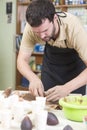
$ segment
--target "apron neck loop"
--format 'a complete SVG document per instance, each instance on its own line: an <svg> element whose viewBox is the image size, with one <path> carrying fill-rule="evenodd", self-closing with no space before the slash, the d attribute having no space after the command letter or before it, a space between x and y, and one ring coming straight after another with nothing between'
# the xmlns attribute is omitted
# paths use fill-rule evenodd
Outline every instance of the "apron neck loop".
<svg viewBox="0 0 87 130"><path fill-rule="evenodd" d="M57 14L60 25L62 24L61 21L60 17L64 18L68 16L67 15L65 12L59 11L61 12L54 12Z"/></svg>

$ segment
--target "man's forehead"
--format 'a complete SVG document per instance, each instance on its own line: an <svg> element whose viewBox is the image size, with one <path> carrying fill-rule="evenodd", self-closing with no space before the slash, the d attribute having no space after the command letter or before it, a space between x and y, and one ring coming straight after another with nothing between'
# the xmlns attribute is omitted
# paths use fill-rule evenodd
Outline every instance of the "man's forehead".
<svg viewBox="0 0 87 130"><path fill-rule="evenodd" d="M35 33L36 32L38 31L43 32L49 28L50 21L48 19L44 19L46 20L43 20L42 24L40 26L36 27L32 27L32 29Z"/></svg>

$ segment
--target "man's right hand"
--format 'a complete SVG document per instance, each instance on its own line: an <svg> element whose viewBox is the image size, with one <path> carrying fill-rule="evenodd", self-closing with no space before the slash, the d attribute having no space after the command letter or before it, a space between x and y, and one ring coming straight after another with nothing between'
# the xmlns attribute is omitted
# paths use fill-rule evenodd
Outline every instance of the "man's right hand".
<svg viewBox="0 0 87 130"><path fill-rule="evenodd" d="M38 96L44 96L44 87L40 79L38 78L36 78L31 81L30 82L29 86L29 90L35 97Z"/></svg>

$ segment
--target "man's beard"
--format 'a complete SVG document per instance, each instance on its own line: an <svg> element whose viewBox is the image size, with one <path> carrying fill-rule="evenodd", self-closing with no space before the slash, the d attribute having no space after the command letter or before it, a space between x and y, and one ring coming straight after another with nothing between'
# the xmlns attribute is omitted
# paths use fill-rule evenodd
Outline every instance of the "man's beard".
<svg viewBox="0 0 87 130"><path fill-rule="evenodd" d="M56 29L54 23L53 24L53 28L50 39L53 39L54 41L55 37L55 33Z"/></svg>

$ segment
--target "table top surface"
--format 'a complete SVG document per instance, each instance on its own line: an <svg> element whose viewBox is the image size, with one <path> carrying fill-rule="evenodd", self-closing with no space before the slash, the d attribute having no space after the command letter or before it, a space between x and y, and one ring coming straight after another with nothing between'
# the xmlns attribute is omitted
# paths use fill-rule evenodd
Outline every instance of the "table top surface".
<svg viewBox="0 0 87 130"><path fill-rule="evenodd" d="M66 118L64 115L63 111L61 110L55 110L53 109L49 111L53 112L58 118L59 122L59 124L55 126L48 126L47 124L46 130L63 130L63 129L66 125L70 125L73 129L74 130L87 130L87 126L82 122L79 122L71 121L67 119ZM16 122L13 120L11 120L11 124L10 128L1 127L3 126L0 124L0 130L21 130L20 126L21 124L21 122ZM32 130L36 130L34 127Z"/></svg>
<svg viewBox="0 0 87 130"><path fill-rule="evenodd" d="M63 114L62 110L53 110L55 111L51 111L53 112L57 115L59 122L59 124L55 126L48 126L47 125L46 130L63 130L63 129L66 125L70 125L73 129L74 130L87 130L87 129L83 122L76 122L68 120L67 120ZM18 123L19 122L16 123L12 121L11 126L11 127L7 129L8 128L2 127L0 124L0 130L21 130L20 126L20 122ZM32 130L36 130L34 127Z"/></svg>

